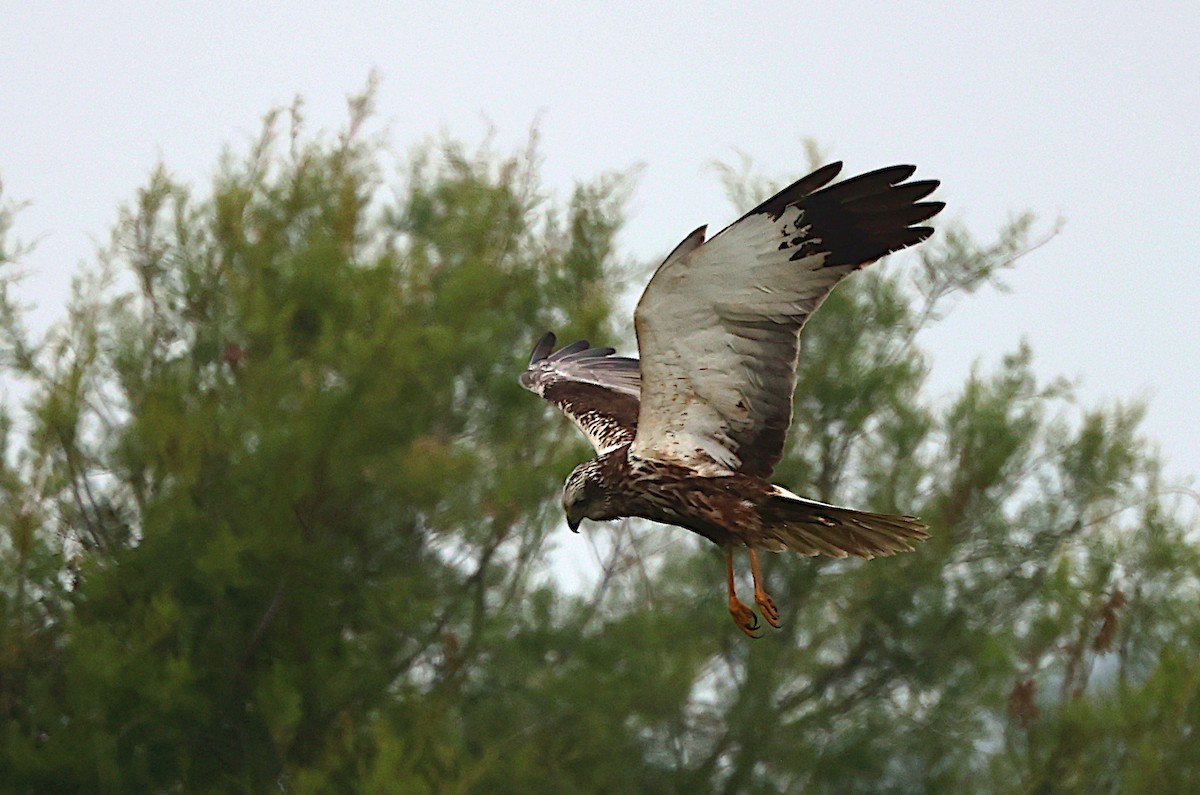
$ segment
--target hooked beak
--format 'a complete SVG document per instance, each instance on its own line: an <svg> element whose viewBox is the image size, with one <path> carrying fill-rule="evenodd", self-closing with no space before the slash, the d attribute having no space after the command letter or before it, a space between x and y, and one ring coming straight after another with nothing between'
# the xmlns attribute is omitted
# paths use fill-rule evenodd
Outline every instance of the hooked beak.
<svg viewBox="0 0 1200 795"><path fill-rule="evenodd" d="M579 532L578 528L583 518L568 514L567 519L567 523L570 530L575 533Z"/></svg>

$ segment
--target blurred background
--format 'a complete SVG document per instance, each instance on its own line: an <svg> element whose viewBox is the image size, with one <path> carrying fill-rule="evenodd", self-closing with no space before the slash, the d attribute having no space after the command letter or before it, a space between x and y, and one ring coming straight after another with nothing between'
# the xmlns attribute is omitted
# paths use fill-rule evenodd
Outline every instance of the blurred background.
<svg viewBox="0 0 1200 795"><path fill-rule="evenodd" d="M1200 284L1190 264L1200 243L1197 60L1200 13L1190 3L1013 5L998 7L608 4L594 7L216 4L190 8L143 3L9 7L0 26L0 439L0 785L7 791L565 792L1194 791L1200 784L1200 553L1193 474L1200 468L1200 433L1194 420ZM949 205L932 242L858 274L838 290L807 329L791 444L775 480L810 498L923 516L934 536L912 555L863 563L770 556L767 574L786 626L751 643L725 617L721 554L679 530L632 522L565 531L557 501L563 477L591 451L567 422L515 383L533 342L545 329L634 352L631 309L656 261L701 222L718 229L776 186L834 158L852 173L910 161Z"/></svg>

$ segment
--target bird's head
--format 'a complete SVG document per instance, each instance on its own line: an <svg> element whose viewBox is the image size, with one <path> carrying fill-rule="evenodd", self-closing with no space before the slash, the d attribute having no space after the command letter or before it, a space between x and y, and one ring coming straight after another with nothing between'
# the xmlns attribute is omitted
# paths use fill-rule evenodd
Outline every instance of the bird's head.
<svg viewBox="0 0 1200 795"><path fill-rule="evenodd" d="M616 518L609 507L607 491L604 486L598 460L591 460L576 467L566 480L562 495L562 504L569 528L574 532L578 532L578 527L584 518L599 520Z"/></svg>

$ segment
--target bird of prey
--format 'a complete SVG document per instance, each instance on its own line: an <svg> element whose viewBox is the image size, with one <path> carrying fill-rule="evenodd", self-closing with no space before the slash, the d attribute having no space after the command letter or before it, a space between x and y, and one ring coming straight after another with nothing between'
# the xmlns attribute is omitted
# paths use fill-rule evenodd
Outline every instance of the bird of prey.
<svg viewBox="0 0 1200 795"><path fill-rule="evenodd" d="M591 441L597 456L575 468L566 481L561 499L569 527L576 532L582 519L607 520L633 516L686 528L724 547L729 610L737 626L754 638L760 622L754 612L736 597L732 551L748 548L756 604L767 623L779 627L779 612L763 585L758 549L789 550L812 556L873 558L911 550L910 543L927 538L926 527L914 517L870 513L808 500L768 481L782 454L791 418L801 329L831 291L849 273L931 236L933 228L919 224L943 210L943 202L923 201L939 184L936 180L908 181L916 167L904 165L885 168L835 183L843 164L831 163L789 185L708 240L704 225L691 233L663 260L642 294L633 317L640 360L615 356L612 348L594 348L583 340L555 350L556 335L548 332L535 347L519 383L559 407Z"/></svg>

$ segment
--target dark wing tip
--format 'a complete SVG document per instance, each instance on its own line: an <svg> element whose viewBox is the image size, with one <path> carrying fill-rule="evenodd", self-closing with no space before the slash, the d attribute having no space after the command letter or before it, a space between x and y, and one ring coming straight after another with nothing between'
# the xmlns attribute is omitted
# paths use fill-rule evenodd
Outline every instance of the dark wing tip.
<svg viewBox="0 0 1200 795"><path fill-rule="evenodd" d="M614 347L587 347L564 356L561 351L554 355L555 360L569 358L574 361L584 359L601 358L610 356L616 352Z"/></svg>
<svg viewBox="0 0 1200 795"><path fill-rule="evenodd" d="M820 238L829 255L824 263L825 267L848 265L858 267L923 241L934 232L930 226L911 226L926 221L946 208L942 201L921 201L939 186L938 180L905 181L917 171L914 165L904 164L877 169L830 185L800 200L798 205L813 228L813 236Z"/></svg>
<svg viewBox="0 0 1200 795"><path fill-rule="evenodd" d="M872 213L861 213L858 218L858 226L865 232L877 234L885 234L929 219L941 212L945 206L945 202L918 202L895 207L883 206Z"/></svg>
<svg viewBox="0 0 1200 795"><path fill-rule="evenodd" d="M825 187L841 172L844 164L840 161L835 161L819 168L789 185L744 214L739 221L758 214L766 214L773 218L781 216L788 206L796 203L805 197Z"/></svg>
<svg viewBox="0 0 1200 795"><path fill-rule="evenodd" d="M803 195L814 191L824 186L834 179L841 171L844 165L842 161L835 161L821 167L794 183L794 187Z"/></svg>
<svg viewBox="0 0 1200 795"><path fill-rule="evenodd" d="M548 331L536 342L529 361L529 367L532 368L539 363L547 360L551 362L575 361L585 359L601 359L612 356L616 351L611 347L592 347L587 340L577 340L558 349L554 350L557 339L555 332Z"/></svg>
<svg viewBox="0 0 1200 795"><path fill-rule="evenodd" d="M590 343L585 340L578 340L562 347L549 356L553 361L558 361L587 350L590 348Z"/></svg>
<svg viewBox="0 0 1200 795"><path fill-rule="evenodd" d="M926 220L940 213L946 206L945 202L938 201L913 204L914 211L910 218L910 223L915 223Z"/></svg>
<svg viewBox="0 0 1200 795"><path fill-rule="evenodd" d="M546 359L552 351L557 339L555 333L551 331L547 331L538 341L533 349L529 363L530 366L538 362Z"/></svg>
<svg viewBox="0 0 1200 795"><path fill-rule="evenodd" d="M913 201L923 199L937 189L940 185L940 180L919 180L908 183L901 187L911 192L911 197Z"/></svg>
<svg viewBox="0 0 1200 795"><path fill-rule="evenodd" d="M917 244L929 238L935 231L933 227L910 227L905 229L884 244L886 254L893 253Z"/></svg>
<svg viewBox="0 0 1200 795"><path fill-rule="evenodd" d="M917 171L917 166L912 164L897 164L865 173L852 179L867 182L882 181L889 185L894 186L911 177Z"/></svg>
<svg viewBox="0 0 1200 795"><path fill-rule="evenodd" d="M857 175L828 186L814 194L814 198L827 194L839 203L849 203L865 197L878 197L887 193L890 188L894 189L901 183L915 173L917 166L908 164L885 167Z"/></svg>

